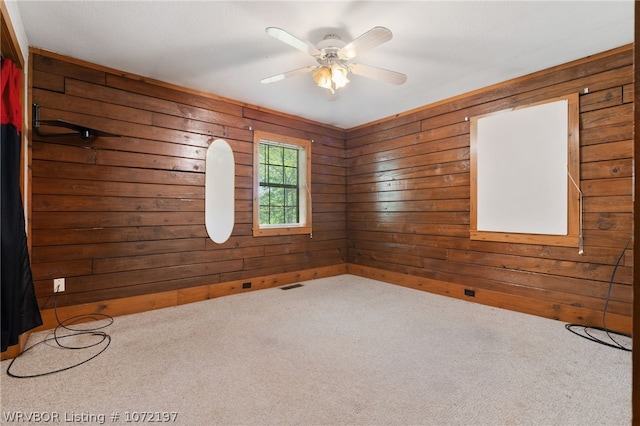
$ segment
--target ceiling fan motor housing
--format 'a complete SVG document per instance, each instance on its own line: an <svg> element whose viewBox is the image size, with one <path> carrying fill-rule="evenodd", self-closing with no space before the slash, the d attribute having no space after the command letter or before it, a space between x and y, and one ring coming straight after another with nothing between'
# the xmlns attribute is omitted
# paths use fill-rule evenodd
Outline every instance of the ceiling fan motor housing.
<svg viewBox="0 0 640 426"><path fill-rule="evenodd" d="M328 34L317 44L317 48L322 51L324 49L332 49L339 50L347 44L341 40L341 37L336 34Z"/></svg>
<svg viewBox="0 0 640 426"><path fill-rule="evenodd" d="M317 63L324 67L330 67L337 65L349 69L345 63L346 58L345 58L340 55L340 51L346 44L337 34L328 34L316 45L321 54L316 56Z"/></svg>

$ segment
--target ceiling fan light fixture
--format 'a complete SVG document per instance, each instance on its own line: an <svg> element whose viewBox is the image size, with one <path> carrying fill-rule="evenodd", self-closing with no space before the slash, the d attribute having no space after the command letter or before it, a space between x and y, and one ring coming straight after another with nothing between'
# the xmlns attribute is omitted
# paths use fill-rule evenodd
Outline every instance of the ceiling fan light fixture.
<svg viewBox="0 0 640 426"><path fill-rule="evenodd" d="M338 89L344 87L349 81L347 77L348 73L348 69L344 66L340 64L335 63L330 65L323 65L313 72L312 76L317 85L320 87L328 89L333 93Z"/></svg>
<svg viewBox="0 0 640 426"><path fill-rule="evenodd" d="M313 76L314 80L319 87L330 89L332 88L332 73L330 67L323 66L314 71Z"/></svg>
<svg viewBox="0 0 640 426"><path fill-rule="evenodd" d="M346 68L338 64L333 64L331 68L331 79L336 89L337 88L341 88L345 86L349 81L347 77L348 71Z"/></svg>

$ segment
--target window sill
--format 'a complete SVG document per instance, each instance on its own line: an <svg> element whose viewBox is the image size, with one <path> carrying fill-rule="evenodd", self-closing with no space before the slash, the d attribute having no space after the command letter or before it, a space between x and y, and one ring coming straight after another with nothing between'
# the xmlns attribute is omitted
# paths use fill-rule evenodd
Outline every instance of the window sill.
<svg viewBox="0 0 640 426"><path fill-rule="evenodd" d="M285 226L277 227L253 228L253 237L264 236L275 236L288 235L307 234L311 234L312 231L311 226Z"/></svg>

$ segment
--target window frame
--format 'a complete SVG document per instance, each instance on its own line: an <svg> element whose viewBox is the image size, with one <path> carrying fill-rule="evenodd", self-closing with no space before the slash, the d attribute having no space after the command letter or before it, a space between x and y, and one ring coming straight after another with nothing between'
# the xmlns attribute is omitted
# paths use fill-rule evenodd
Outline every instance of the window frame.
<svg viewBox="0 0 640 426"><path fill-rule="evenodd" d="M270 236L304 234L312 234L311 181L311 141L299 138L262 131L254 131L253 168L253 236ZM298 208L299 224L276 224L260 225L260 218L260 146L263 142L297 149L299 151L298 158L299 162L298 169L298 197L299 201Z"/></svg>

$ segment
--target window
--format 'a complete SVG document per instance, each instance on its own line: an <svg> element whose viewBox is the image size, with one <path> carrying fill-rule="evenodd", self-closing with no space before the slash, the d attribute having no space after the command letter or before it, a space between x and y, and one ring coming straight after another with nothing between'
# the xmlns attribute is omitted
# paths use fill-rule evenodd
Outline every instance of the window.
<svg viewBox="0 0 640 426"><path fill-rule="evenodd" d="M311 233L310 168L311 164L310 141L291 137L256 131L254 135L254 185L253 208L253 236L300 234Z"/></svg>

